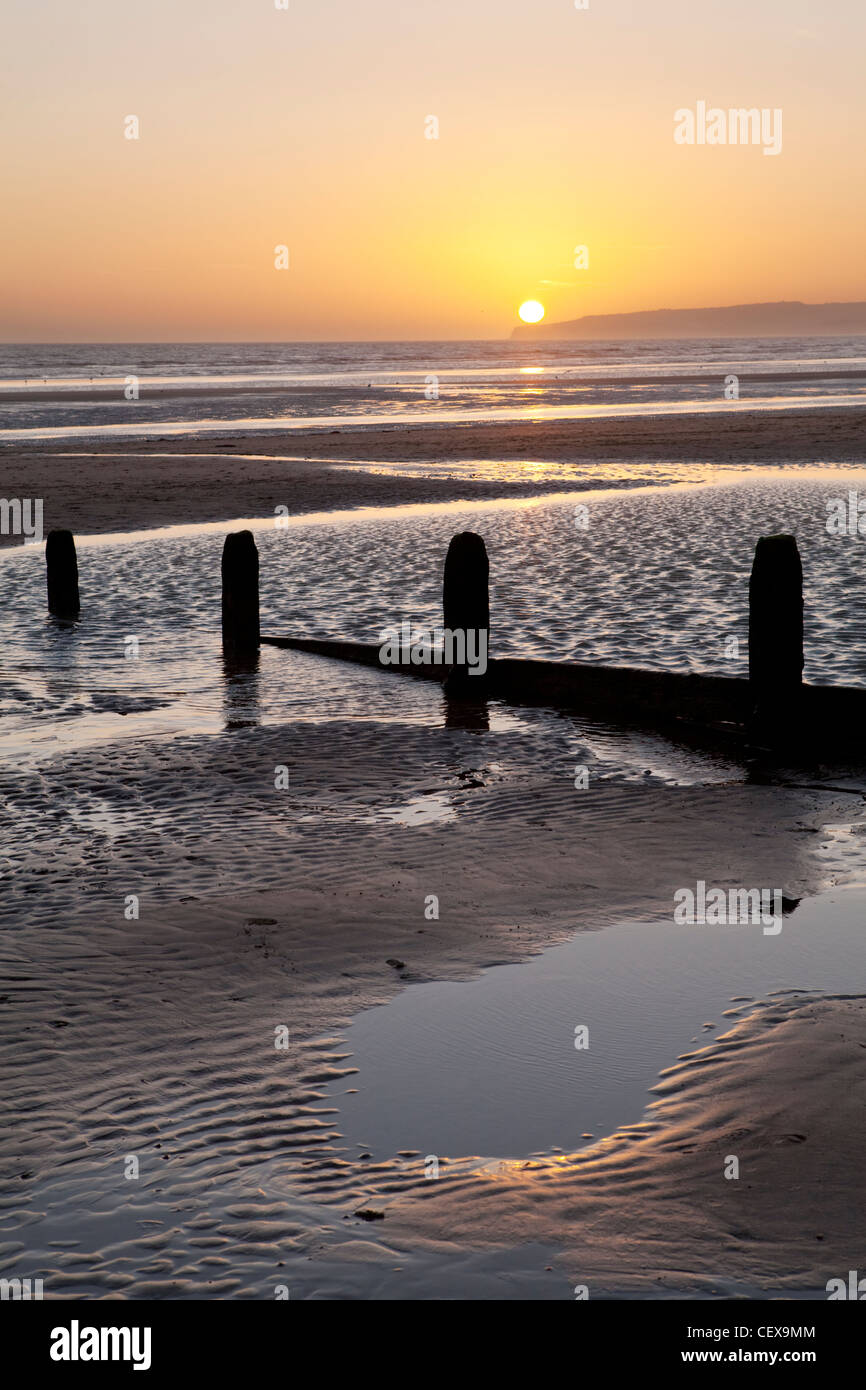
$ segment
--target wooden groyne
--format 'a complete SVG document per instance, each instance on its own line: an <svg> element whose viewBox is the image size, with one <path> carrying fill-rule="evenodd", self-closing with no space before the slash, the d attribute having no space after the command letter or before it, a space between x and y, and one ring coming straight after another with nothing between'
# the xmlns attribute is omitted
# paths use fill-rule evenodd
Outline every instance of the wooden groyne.
<svg viewBox="0 0 866 1390"><path fill-rule="evenodd" d="M470 677L462 698L471 699L474 685L480 698L587 713L603 722L619 722L674 734L689 727L739 739L747 738L771 745L779 740L764 720L756 725L754 692L748 679L530 659L490 659L486 677ZM866 689L814 686L803 683L788 710L785 726L806 745L818 744L830 748L866 746ZM290 638L262 635L261 643L374 668L389 673L443 684L443 667L406 663L381 665L378 645L315 639Z"/></svg>
<svg viewBox="0 0 866 1390"><path fill-rule="evenodd" d="M46 542L46 573L48 608L56 617L73 620L80 612L79 580L76 547L71 530L57 529L48 534Z"/></svg>
<svg viewBox="0 0 866 1390"><path fill-rule="evenodd" d="M252 532L245 530L228 534L225 539L221 562L221 608L223 649L227 656L247 656L258 651L260 640L259 601L259 555Z"/></svg>
<svg viewBox="0 0 866 1390"><path fill-rule="evenodd" d="M376 668L393 674L442 683L447 697L467 701L492 699L586 713L600 720L654 729L671 735L701 732L719 741L732 740L761 747L808 748L811 752L866 747L866 689L809 685L803 682L803 573L795 537L784 535L759 538L749 585L749 679L570 662L512 658L490 658L485 675L469 674L466 669L400 659L383 665L380 645L262 635L262 643ZM482 538L466 533L452 540L445 565L443 603L447 627L483 623L489 637L488 566Z"/></svg>
<svg viewBox="0 0 866 1390"><path fill-rule="evenodd" d="M245 531L226 536L221 565L222 650L231 660L256 661L260 643L374 668L385 673L440 683L454 707L494 700L580 712L599 720L657 730L673 736L707 735L716 743L731 739L760 748L806 751L812 756L866 749L866 688L809 685L803 681L803 572L795 537L786 535L759 538L749 584L749 679L574 662L491 657L483 664L461 656L448 665L431 658L410 660L411 642L383 661L381 644L260 634L259 620L259 556L252 533ZM486 657L490 631L488 555L482 538L466 531L451 539L443 574L444 629L482 637ZM78 568L73 535L66 530L49 533L46 554L49 608L56 616L74 620L79 616Z"/></svg>

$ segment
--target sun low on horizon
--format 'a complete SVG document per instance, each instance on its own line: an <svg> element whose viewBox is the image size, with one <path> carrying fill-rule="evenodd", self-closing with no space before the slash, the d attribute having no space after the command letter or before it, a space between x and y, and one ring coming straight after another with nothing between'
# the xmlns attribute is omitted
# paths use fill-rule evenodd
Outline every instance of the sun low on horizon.
<svg viewBox="0 0 866 1390"><path fill-rule="evenodd" d="M518 315L523 322L530 324L539 323L544 316L545 308L538 300L527 300L522 303L518 310Z"/></svg>

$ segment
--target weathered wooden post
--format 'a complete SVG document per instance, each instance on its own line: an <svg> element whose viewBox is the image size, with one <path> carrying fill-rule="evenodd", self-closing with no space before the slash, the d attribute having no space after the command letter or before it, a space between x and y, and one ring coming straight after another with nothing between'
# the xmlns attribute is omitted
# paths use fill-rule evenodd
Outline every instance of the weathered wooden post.
<svg viewBox="0 0 866 1390"><path fill-rule="evenodd" d="M798 709L804 662L803 631L803 577L801 561L795 537L785 533L758 538L749 584L749 674L754 721L767 733L777 729L789 733Z"/></svg>
<svg viewBox="0 0 866 1390"><path fill-rule="evenodd" d="M50 613L62 618L73 619L79 615L80 609L79 578L75 543L71 530L56 529L49 532L46 542L46 563L48 606Z"/></svg>
<svg viewBox="0 0 866 1390"><path fill-rule="evenodd" d="M244 530L226 535L221 562L222 592L222 634L224 651L232 654L257 653L260 643L259 594L259 556L252 532Z"/></svg>
<svg viewBox="0 0 866 1390"><path fill-rule="evenodd" d="M483 537L473 532L461 532L452 537L445 560L443 580L443 614L445 631L463 634L465 661L455 663L444 683L447 694L483 694L488 656L489 634L489 562Z"/></svg>

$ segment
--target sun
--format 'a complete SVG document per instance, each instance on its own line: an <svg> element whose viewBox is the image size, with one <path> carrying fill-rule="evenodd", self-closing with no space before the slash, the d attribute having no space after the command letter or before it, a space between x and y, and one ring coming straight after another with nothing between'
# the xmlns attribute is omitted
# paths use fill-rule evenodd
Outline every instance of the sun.
<svg viewBox="0 0 866 1390"><path fill-rule="evenodd" d="M526 300L519 308L518 313L523 322L533 324L539 322L544 316L545 310L543 305L539 302L535 300Z"/></svg>

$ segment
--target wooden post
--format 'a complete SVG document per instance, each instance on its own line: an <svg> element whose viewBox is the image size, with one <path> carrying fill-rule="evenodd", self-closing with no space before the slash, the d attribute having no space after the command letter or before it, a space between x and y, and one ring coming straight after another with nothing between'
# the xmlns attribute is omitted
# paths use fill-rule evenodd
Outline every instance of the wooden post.
<svg viewBox="0 0 866 1390"><path fill-rule="evenodd" d="M473 532L463 532L452 537L445 560L443 580L443 605L444 627L452 632L463 632L467 634L467 654L470 640L467 633L472 633L473 649L476 660L477 674L470 674L470 667L463 663L454 666L446 679L445 688L448 694L482 694L485 682L478 658L482 652L486 668L489 640L489 562L483 537Z"/></svg>
<svg viewBox="0 0 866 1390"><path fill-rule="evenodd" d="M260 642L259 601L259 555L253 536L249 529L226 535L221 562L222 592L222 634L224 651L231 653L253 652L258 650Z"/></svg>
<svg viewBox="0 0 866 1390"><path fill-rule="evenodd" d="M749 585L749 678L752 692L754 714L758 723L770 733L777 727L788 730L797 712L804 662L803 633L803 577L801 561L795 537L786 533L760 537L757 542Z"/></svg>
<svg viewBox="0 0 866 1390"><path fill-rule="evenodd" d="M80 611L80 602L77 557L74 539L71 531L62 529L49 531L46 542L46 560L48 607L50 612L59 617L70 619L76 618Z"/></svg>

